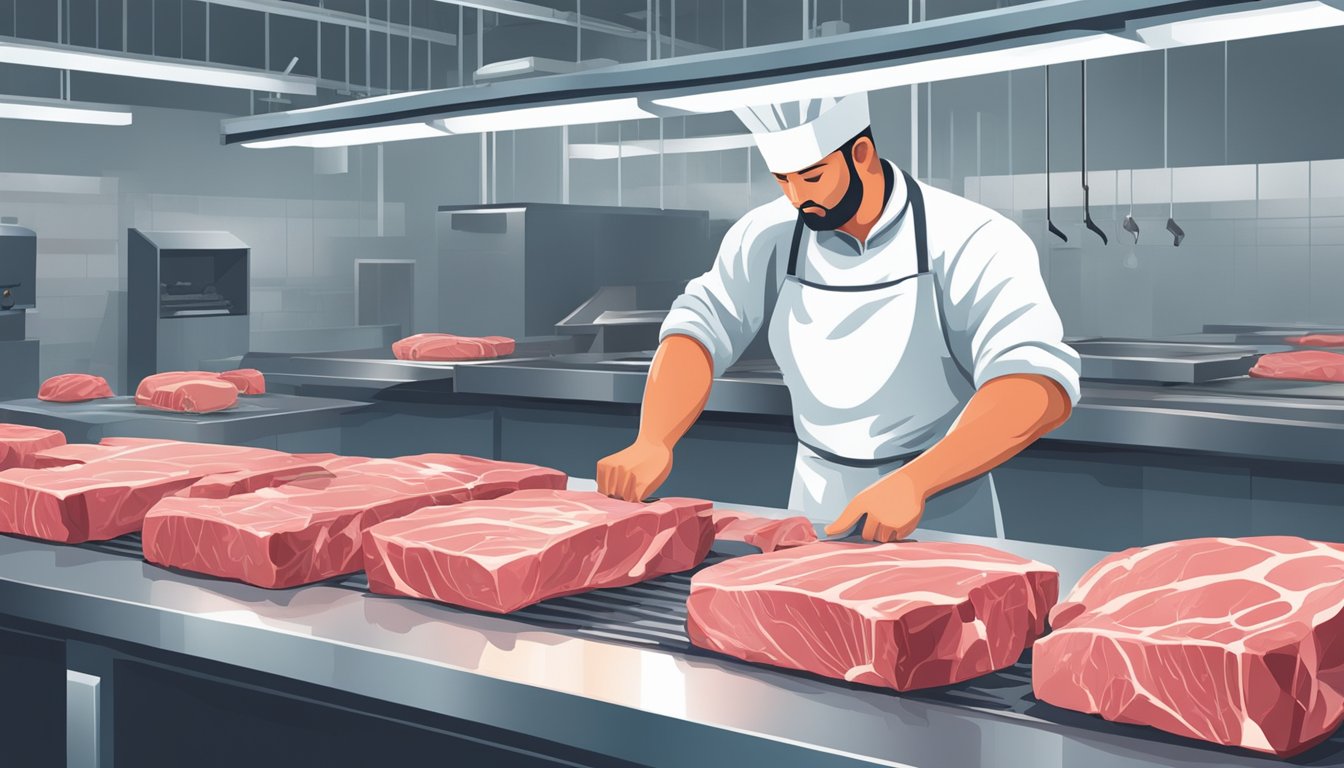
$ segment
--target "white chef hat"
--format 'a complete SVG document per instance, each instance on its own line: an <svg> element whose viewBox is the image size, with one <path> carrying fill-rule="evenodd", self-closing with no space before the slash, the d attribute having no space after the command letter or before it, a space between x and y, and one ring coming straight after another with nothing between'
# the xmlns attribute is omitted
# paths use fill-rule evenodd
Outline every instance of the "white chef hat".
<svg viewBox="0 0 1344 768"><path fill-rule="evenodd" d="M843 145L870 126L867 93L858 93L840 97L826 97L793 102L734 109L735 113L752 134L769 170L774 173L790 173L814 164Z"/></svg>

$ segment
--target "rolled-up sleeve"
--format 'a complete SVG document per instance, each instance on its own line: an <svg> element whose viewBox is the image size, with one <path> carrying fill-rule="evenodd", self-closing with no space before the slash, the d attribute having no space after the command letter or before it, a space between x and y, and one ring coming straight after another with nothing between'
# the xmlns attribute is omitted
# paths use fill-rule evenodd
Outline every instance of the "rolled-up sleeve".
<svg viewBox="0 0 1344 768"><path fill-rule="evenodd" d="M747 216L733 226L725 236L713 266L702 275L691 280L683 293L673 303L660 331L660 342L671 335L684 335L698 340L711 354L714 377L719 376L736 361L751 342L762 325L765 303L766 287L769 282L768 251L765 260L760 258L762 250L773 251L771 247L751 235L753 228Z"/></svg>
<svg viewBox="0 0 1344 768"><path fill-rule="evenodd" d="M1075 405L1080 398L1080 360L1077 352L1063 342L1062 322L1042 279L1037 249L1028 235L1017 224L998 214L979 227L955 250L944 254L939 272L945 322L951 351L965 370L971 373L976 388L999 376L1019 374L1041 375L1057 381Z"/></svg>

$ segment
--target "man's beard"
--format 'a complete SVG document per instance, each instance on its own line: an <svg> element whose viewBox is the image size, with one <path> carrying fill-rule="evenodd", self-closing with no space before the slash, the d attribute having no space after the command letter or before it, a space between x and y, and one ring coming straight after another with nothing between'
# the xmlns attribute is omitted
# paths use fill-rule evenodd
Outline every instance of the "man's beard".
<svg viewBox="0 0 1344 768"><path fill-rule="evenodd" d="M806 201L798 206L804 225L815 231L829 231L837 229L852 219L858 212L862 202L863 194L862 182L858 175L849 152L843 154L849 174L849 183L843 196L834 206L828 209L811 200ZM816 207L825 210L824 214L809 213L803 208Z"/></svg>

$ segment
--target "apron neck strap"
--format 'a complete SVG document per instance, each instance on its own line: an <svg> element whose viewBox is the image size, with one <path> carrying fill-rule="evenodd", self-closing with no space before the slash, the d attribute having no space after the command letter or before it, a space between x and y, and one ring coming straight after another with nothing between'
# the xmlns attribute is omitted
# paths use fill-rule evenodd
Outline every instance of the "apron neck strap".
<svg viewBox="0 0 1344 768"><path fill-rule="evenodd" d="M904 178L908 196L914 219L918 272L922 274L929 271L929 258L927 242L926 220L924 204L922 193L917 183L903 168L901 172Z"/></svg>
<svg viewBox="0 0 1344 768"><path fill-rule="evenodd" d="M789 276L796 276L797 263L802 235L805 226L802 211L800 210L796 219L794 227L789 255L789 260L786 274Z"/></svg>
<svg viewBox="0 0 1344 768"><path fill-rule="evenodd" d="M929 269L929 259L927 242L926 219L922 193L917 183L903 168L901 172L904 179L911 211L914 218L917 263L918 273L926 273ZM798 257L805 224L801 209L796 219L791 242L788 265L786 275L796 278ZM890 204L890 195L893 179L887 163L883 160L883 167L886 172L886 204Z"/></svg>

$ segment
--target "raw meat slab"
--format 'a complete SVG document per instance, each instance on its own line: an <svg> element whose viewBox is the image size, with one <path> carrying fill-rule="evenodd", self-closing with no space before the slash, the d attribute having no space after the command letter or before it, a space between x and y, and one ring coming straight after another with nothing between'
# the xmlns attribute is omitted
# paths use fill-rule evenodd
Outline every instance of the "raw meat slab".
<svg viewBox="0 0 1344 768"><path fill-rule="evenodd" d="M1036 643L1033 655L1033 687L1037 698L1061 707L1100 715L1107 720L1148 725L1182 736L1284 756L1294 755L1326 739L1344 720L1344 545L1284 536L1237 538L1200 538L1129 549L1110 555L1084 574L1069 596L1050 615L1053 632Z"/></svg>
<svg viewBox="0 0 1344 768"><path fill-rule="evenodd" d="M800 516L777 519L738 511L714 508L712 512L716 542L739 542L766 552L809 544L819 540L812 524L807 518Z"/></svg>
<svg viewBox="0 0 1344 768"><path fill-rule="evenodd" d="M649 503L625 502L595 492L524 490L490 501L474 501L451 507L433 507L370 528L363 537L365 566L372 592L430 599L483 611L507 613L549 598L601 588L621 586L696 567L708 553L714 532L706 501L670 497Z"/></svg>
<svg viewBox="0 0 1344 768"><path fill-rule="evenodd" d="M237 404L238 388L213 373L197 371L155 373L143 379L136 390L135 401L137 405L175 412L206 413L227 409Z"/></svg>
<svg viewBox="0 0 1344 768"><path fill-rule="evenodd" d="M515 348L515 340L502 336L468 337L438 333L424 333L401 339L393 344L393 352L396 359L427 361L457 361L494 358L511 354Z"/></svg>
<svg viewBox="0 0 1344 768"><path fill-rule="evenodd" d="M906 542L878 545L843 542L820 542L790 549L735 558L705 568L693 577L688 605L687 633L695 645L749 661L806 671L829 677L905 691L956 683L1011 666L1043 631L1047 612L1058 597L1058 573L1050 566L979 545L932 542Z"/></svg>
<svg viewBox="0 0 1344 768"><path fill-rule="evenodd" d="M66 444L65 436L61 431L22 425L0 423L0 469L27 467L35 467L36 455L42 451Z"/></svg>
<svg viewBox="0 0 1344 768"><path fill-rule="evenodd" d="M207 478L174 497L164 498L146 514L142 542L146 559L157 564L238 580L268 588L288 588L355 572L362 569L361 536L370 525L403 516L426 506L454 504L474 498L492 498L520 488L563 488L568 480L564 473L542 467L449 454L426 454L395 459L336 457L318 462L326 476L309 476L241 495L229 475Z"/></svg>
<svg viewBox="0 0 1344 768"><path fill-rule="evenodd" d="M1309 334L1303 336L1289 337L1285 339L1288 343L1303 346L1311 346L1344 347L1344 335L1338 334Z"/></svg>
<svg viewBox="0 0 1344 768"><path fill-rule="evenodd" d="M222 372L218 374L219 378L236 386L240 395L248 395L248 396L265 394L266 390L264 376L260 370L248 368L249 369L236 369Z"/></svg>
<svg viewBox="0 0 1344 768"><path fill-rule="evenodd" d="M1297 351L1264 354L1249 371L1251 377L1333 382L1344 382L1344 354L1319 350Z"/></svg>
<svg viewBox="0 0 1344 768"><path fill-rule="evenodd" d="M38 392L38 399L53 402L80 402L97 399L110 398L114 395L108 383L103 377L89 374L72 373L53 376L44 381Z"/></svg>
<svg viewBox="0 0 1344 768"><path fill-rule="evenodd" d="M43 469L12 469L0 472L0 531L67 543L109 539L140 530L146 511L162 498L184 489L206 476L227 472L240 472L252 477L251 487L284 481L296 470L322 471L322 467L284 453L265 449L193 443L151 441L110 456L68 466Z"/></svg>
<svg viewBox="0 0 1344 768"><path fill-rule="evenodd" d="M106 437L96 444L78 443L60 445L37 452L33 457L34 468L46 468L76 465L109 458L137 449L152 445L186 445L190 446L198 444L181 441L152 438L120 437ZM310 459L304 460L316 462Z"/></svg>

